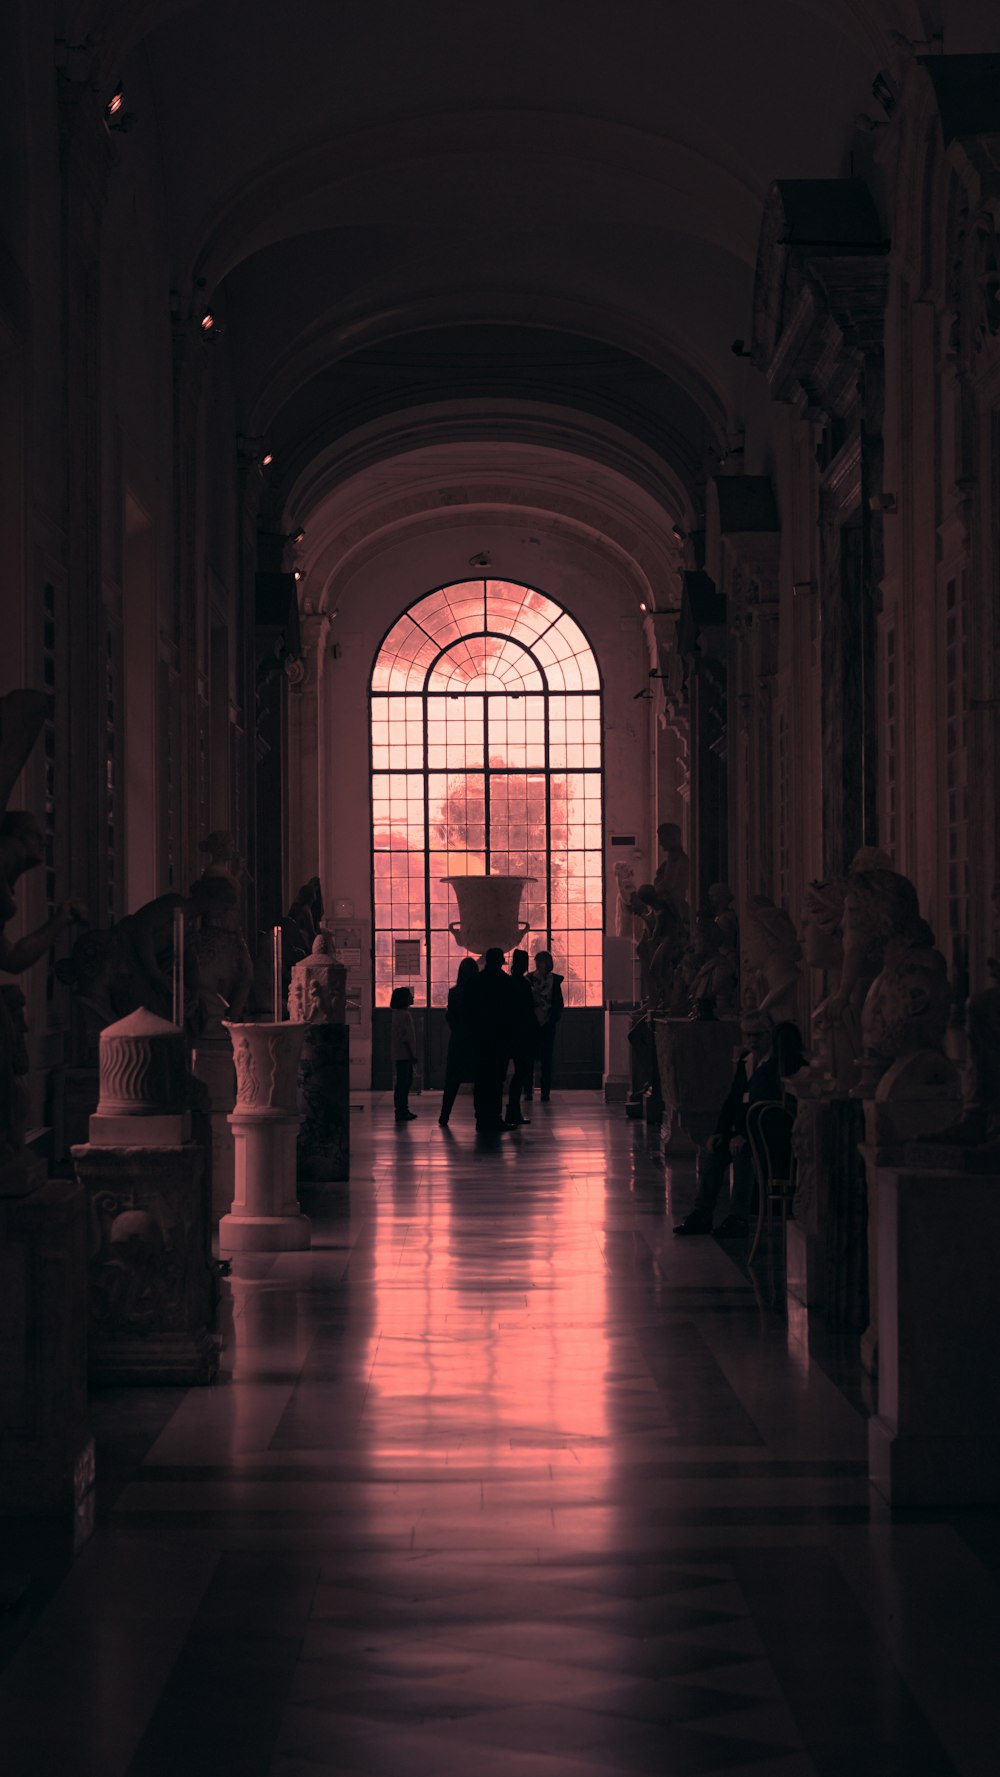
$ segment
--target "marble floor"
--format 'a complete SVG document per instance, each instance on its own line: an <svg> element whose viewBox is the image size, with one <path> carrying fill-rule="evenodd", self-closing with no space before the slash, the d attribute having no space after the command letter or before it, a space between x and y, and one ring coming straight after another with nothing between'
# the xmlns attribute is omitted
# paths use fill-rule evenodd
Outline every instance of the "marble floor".
<svg viewBox="0 0 1000 1777"><path fill-rule="evenodd" d="M714 1240L673 1240L669 1227L694 1195L691 1161L665 1166L655 1139L589 1094L557 1094L518 1135L477 1147L467 1100L442 1132L433 1096L418 1099L419 1121L398 1129L386 1102L369 1098L355 1117L353 1184L312 1193L313 1251L235 1263L227 1288L224 1380L210 1389L107 1391L93 1403L101 1476L98 1532L75 1562L43 1526L4 1534L0 1600L0 1768L6 1777L698 1777L993 1777L1000 1768L1000 1514L891 1516L866 1485L866 1426L850 1340L815 1347Z"/></svg>

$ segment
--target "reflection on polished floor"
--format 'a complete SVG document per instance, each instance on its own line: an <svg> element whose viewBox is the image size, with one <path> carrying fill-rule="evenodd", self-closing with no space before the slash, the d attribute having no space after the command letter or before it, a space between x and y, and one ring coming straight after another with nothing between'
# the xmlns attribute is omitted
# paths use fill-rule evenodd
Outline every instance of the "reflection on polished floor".
<svg viewBox="0 0 1000 1777"><path fill-rule="evenodd" d="M673 1777L722 1771L729 1777L983 1777L997 1770L1000 1528L996 1515L891 1517L867 1490L864 1423L836 1350L813 1357L713 1240L672 1241L669 1224L691 1202L691 1163L667 1170L645 1131L583 1092L535 1106L531 1128L479 1150L463 1100L447 1132L426 1097L418 1121L399 1130L377 1099L357 1116L353 1185L313 1195L314 1251L236 1264L230 1286L225 1381L213 1390L109 1392L95 1406L103 1480L99 1533L71 1568L41 1534L21 1555L34 1580L25 1603L0 1621L0 1761L6 1777L453 1777Z"/></svg>

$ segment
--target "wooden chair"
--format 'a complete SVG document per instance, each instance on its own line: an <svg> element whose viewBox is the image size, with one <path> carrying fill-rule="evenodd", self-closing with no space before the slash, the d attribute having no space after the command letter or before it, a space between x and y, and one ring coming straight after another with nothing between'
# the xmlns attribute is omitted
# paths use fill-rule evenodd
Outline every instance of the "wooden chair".
<svg viewBox="0 0 1000 1777"><path fill-rule="evenodd" d="M758 1191L758 1210L756 1227L747 1263L753 1263L758 1250L766 1218L770 1235L774 1209L779 1207L783 1233L795 1188L795 1169L791 1141L794 1113L784 1101L760 1100L749 1107L746 1122L747 1135Z"/></svg>

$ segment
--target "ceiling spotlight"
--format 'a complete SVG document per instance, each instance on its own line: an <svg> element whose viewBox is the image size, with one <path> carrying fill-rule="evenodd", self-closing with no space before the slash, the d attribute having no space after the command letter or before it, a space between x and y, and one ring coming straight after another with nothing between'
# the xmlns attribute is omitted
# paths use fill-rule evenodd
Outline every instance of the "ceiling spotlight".
<svg viewBox="0 0 1000 1777"><path fill-rule="evenodd" d="M297 569L294 572L294 578L297 582L301 580L303 576L301 570Z"/></svg>
<svg viewBox="0 0 1000 1777"><path fill-rule="evenodd" d="M639 608L642 613L646 613L647 609L647 605L644 601L640 601Z"/></svg>
<svg viewBox="0 0 1000 1777"><path fill-rule="evenodd" d="M306 533L304 529L299 529L293 536L292 540L294 545L299 545L304 541Z"/></svg>
<svg viewBox="0 0 1000 1777"><path fill-rule="evenodd" d="M686 541L686 534L675 524L672 528L672 532L674 539L679 543Z"/></svg>
<svg viewBox="0 0 1000 1777"><path fill-rule="evenodd" d="M736 338L731 344L730 348L733 355L740 358L749 358L753 355L750 350L746 348L745 340L741 338Z"/></svg>
<svg viewBox="0 0 1000 1777"><path fill-rule="evenodd" d="M218 329L218 322L216 317L211 310L206 310L201 319L200 324L201 331L206 335L210 335Z"/></svg>
<svg viewBox="0 0 1000 1777"><path fill-rule="evenodd" d="M125 108L125 98L123 86L119 83L105 108L104 119L106 127L110 130L114 130L123 132L128 130L131 119Z"/></svg>
<svg viewBox="0 0 1000 1777"><path fill-rule="evenodd" d="M266 468L272 464L273 460L273 453L268 449L261 458L261 465Z"/></svg>

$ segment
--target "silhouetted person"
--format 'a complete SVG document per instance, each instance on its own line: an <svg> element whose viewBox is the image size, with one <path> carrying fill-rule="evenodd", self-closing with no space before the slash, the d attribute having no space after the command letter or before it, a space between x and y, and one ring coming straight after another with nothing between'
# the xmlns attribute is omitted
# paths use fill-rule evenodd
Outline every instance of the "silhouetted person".
<svg viewBox="0 0 1000 1777"><path fill-rule="evenodd" d="M503 969L504 953L500 948L490 948L485 955L483 968L470 989L474 1051L474 1103L477 1132L491 1133L503 1130L502 1109L504 1079L513 1048L514 1008L512 982Z"/></svg>
<svg viewBox="0 0 1000 1777"><path fill-rule="evenodd" d="M532 991L534 1015L536 1026L536 1052L539 1064L541 1102L547 1102L550 1098L553 1055L556 1027L564 1011L562 990L563 976L554 972L552 954L546 950L539 950L535 956L535 971L528 977ZM533 1094L533 1065L526 1096L529 1100Z"/></svg>
<svg viewBox="0 0 1000 1777"><path fill-rule="evenodd" d="M731 1165L732 1177L729 1212L713 1233L719 1240L747 1236L754 1179L752 1157L747 1139L747 1113L752 1104L764 1101L783 1102L794 1112L794 1102L784 1090L781 1080L803 1066L801 1039L796 1026L785 1021L775 1029L766 1013L747 1011L741 1020L741 1035L746 1046L739 1055L729 1091L721 1109L716 1132L700 1160L700 1180L694 1208L673 1230L678 1235L711 1234L714 1210Z"/></svg>
<svg viewBox="0 0 1000 1777"><path fill-rule="evenodd" d="M529 957L526 951L518 949L512 953L510 976L512 988L513 1012L513 1069L509 1085L505 1122L508 1127L517 1127L527 1121L522 1112L521 1097L530 1088L537 1033L532 987L528 977Z"/></svg>
<svg viewBox="0 0 1000 1777"><path fill-rule="evenodd" d="M398 1123L416 1119L416 1113L409 1110L408 1097L412 1085L417 1054L416 1031L412 1015L413 993L409 987L399 987L393 990L390 1001L391 1017L391 1057L395 1068L394 1100L395 1118Z"/></svg>
<svg viewBox="0 0 1000 1777"><path fill-rule="evenodd" d="M447 1126L460 1085L474 1079L474 1047L472 1017L471 994L479 975L478 965L472 957L466 957L460 962L454 986L449 989L446 1014L449 1035L443 1095L439 1123L443 1127Z"/></svg>

